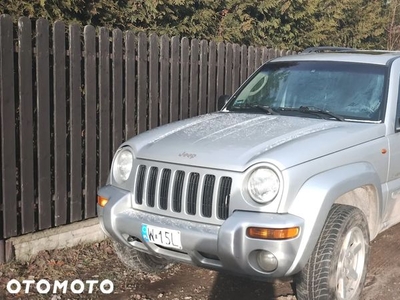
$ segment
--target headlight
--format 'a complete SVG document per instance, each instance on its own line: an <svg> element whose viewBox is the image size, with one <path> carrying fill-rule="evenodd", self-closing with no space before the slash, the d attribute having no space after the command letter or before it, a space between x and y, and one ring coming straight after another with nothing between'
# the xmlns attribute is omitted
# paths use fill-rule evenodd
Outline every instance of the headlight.
<svg viewBox="0 0 400 300"><path fill-rule="evenodd" d="M130 150L124 149L126 150L122 149L117 155L114 161L113 171L114 179L119 183L121 183L125 181L129 178L132 168L133 164L133 155Z"/></svg>
<svg viewBox="0 0 400 300"><path fill-rule="evenodd" d="M264 167L260 167L253 171L251 175L249 176L247 185L248 191L253 200L259 203L266 203L273 200L277 195L279 191L280 185L280 181L278 175L272 170L268 168Z"/></svg>

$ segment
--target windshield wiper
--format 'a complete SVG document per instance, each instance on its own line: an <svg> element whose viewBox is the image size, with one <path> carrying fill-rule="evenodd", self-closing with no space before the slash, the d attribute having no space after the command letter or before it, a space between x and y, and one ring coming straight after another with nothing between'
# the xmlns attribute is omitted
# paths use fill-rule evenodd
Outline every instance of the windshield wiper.
<svg viewBox="0 0 400 300"><path fill-rule="evenodd" d="M335 114L326 110L321 109L313 106L300 106L299 110L302 112L307 112L312 113L321 114L334 118L339 121L344 121L345 119L341 116Z"/></svg>
<svg viewBox="0 0 400 300"><path fill-rule="evenodd" d="M314 106L301 106L298 108L282 107L278 108L283 111L297 111L308 114L320 115L324 115L330 117L328 118L333 118L339 121L345 121L345 119L341 116L326 110L318 108Z"/></svg>
<svg viewBox="0 0 400 300"><path fill-rule="evenodd" d="M279 115L279 113L275 111L269 106L262 105L258 104L245 104L241 106L238 108L243 109L256 109L260 111L264 112L271 115Z"/></svg>
<svg viewBox="0 0 400 300"><path fill-rule="evenodd" d="M258 105L254 105L251 107L254 107L267 113L273 115L278 115L280 114L275 111L269 106L265 106L257 104Z"/></svg>

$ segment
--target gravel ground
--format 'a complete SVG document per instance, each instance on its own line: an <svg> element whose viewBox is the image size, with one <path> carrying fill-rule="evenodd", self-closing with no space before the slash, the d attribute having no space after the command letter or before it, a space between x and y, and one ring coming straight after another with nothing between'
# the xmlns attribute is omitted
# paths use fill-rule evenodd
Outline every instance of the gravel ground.
<svg viewBox="0 0 400 300"><path fill-rule="evenodd" d="M179 264L166 271L156 275L137 273L127 269L120 263L109 241L66 249L41 252L36 258L26 263L13 262L8 264L0 265L0 299L44 299L48 300L75 299L126 299L149 300L157 299L180 300L241 300L245 299L260 300L295 300L293 289L290 282L267 283L249 280L187 265ZM371 256L367 278L362 300L400 300L400 237L400 224L379 235L377 239L372 242ZM107 295L102 293L98 284L94 286L93 293L88 294L88 284L82 294L73 294L70 288L63 294L39 294L35 287L31 288L29 293L25 293L24 286L18 294L9 294L6 289L7 284L11 279L37 281L44 279L53 284L56 280L63 281L68 280L69 284L76 279L87 283L87 280L95 280L100 283L107 279L112 281L114 285L114 293Z"/></svg>
<svg viewBox="0 0 400 300"><path fill-rule="evenodd" d="M127 269L120 263L109 241L67 249L41 252L36 258L26 263L13 262L8 264L0 265L0 299L49 299L53 300L64 299L127 299L148 300L156 299L185 300L196 300L211 299L215 300L238 299L273 299L286 300L295 299L289 282L270 284L263 283L221 274L217 272L194 267L187 265L179 264L166 271L156 275L137 273ZM88 284L82 294L72 294L70 287L65 294L52 294L53 286L48 294L39 294L36 288L36 283L42 279L46 279L51 285L56 280L62 281L67 280L69 285L74 280L78 279L84 282L88 280L97 280L99 283L107 279L112 281L114 285L114 292L109 295L102 294L98 284L94 286L93 293L88 294ZM6 289L7 284L12 278L21 282L25 280L35 280L27 295L22 284L21 291L17 294L9 294Z"/></svg>

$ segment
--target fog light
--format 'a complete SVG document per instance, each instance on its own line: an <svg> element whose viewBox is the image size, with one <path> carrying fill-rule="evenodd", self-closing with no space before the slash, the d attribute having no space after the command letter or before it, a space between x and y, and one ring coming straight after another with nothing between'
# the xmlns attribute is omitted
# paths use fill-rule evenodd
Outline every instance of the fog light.
<svg viewBox="0 0 400 300"><path fill-rule="evenodd" d="M103 207L108 203L108 199L101 196L99 196L97 197L97 201L99 205L99 206Z"/></svg>
<svg viewBox="0 0 400 300"><path fill-rule="evenodd" d="M261 251L259 251L257 255L257 262L260 268L267 272L271 272L275 270L278 266L278 262L276 257L271 253L267 251L263 250Z"/></svg>

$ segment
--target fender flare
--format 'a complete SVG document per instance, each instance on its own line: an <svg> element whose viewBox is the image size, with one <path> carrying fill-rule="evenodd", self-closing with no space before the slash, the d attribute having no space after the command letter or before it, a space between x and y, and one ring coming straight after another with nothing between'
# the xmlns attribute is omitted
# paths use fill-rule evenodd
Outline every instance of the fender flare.
<svg viewBox="0 0 400 300"><path fill-rule="evenodd" d="M380 178L371 164L366 162L361 162L352 164L341 166L316 175L310 178L303 184L296 197L289 208L289 213L300 217L305 220L301 235L302 240L299 246L297 254L293 263L287 273L288 275L297 273L304 267L312 253L315 246L322 231L325 221L332 206L338 198L346 193L363 186L372 186L376 189L376 193L378 198L377 205L377 213L379 214L382 201L382 190Z"/></svg>

